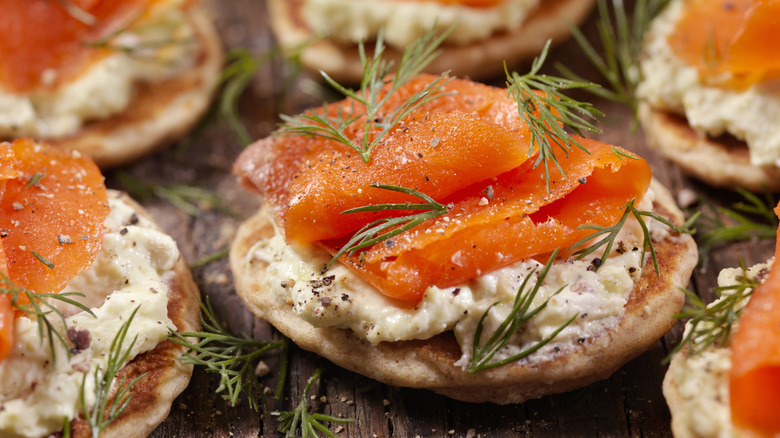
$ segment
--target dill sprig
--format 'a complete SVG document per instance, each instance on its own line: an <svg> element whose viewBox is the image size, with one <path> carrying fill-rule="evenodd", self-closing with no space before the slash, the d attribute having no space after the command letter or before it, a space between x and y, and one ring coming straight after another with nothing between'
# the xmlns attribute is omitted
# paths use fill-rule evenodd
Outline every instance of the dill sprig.
<svg viewBox="0 0 780 438"><path fill-rule="evenodd" d="M593 233L577 242L569 248L572 249L579 247L588 242L601 236L601 239L596 241L591 245L575 252L577 259L581 259L594 252L603 246L606 246L603 253L602 257L608 257L619 233L625 224L629 216L633 216L639 224L643 232L642 245L642 255L641 260L645 260L646 253L649 249L656 273L660 278L660 271L655 250L649 232L645 217L655 220L669 227L676 233L691 233L688 222L681 227L677 227L667 219L655 213L649 211L639 210L634 206L634 199L633 199L623 206L624 211L620 219L614 225L606 227L591 224L579 226L577 229L593 229ZM593 265L597 269L601 265Z"/></svg>
<svg viewBox="0 0 780 438"><path fill-rule="evenodd" d="M590 122L603 114L589 103L577 101L561 93L561 90L598 87L598 85L586 82L539 74L548 54L551 43L549 39L541 54L535 59L529 72L523 75L513 72L506 71L508 92L517 102L519 116L531 131L531 140L528 155L532 156L539 150L534 166L544 165L548 193L550 189L549 163L552 162L565 177L564 171L559 164L554 149L559 148L566 156L576 147L588 151L566 131L565 126L581 137L584 131L596 133L601 131ZM542 93L534 93L535 89Z"/></svg>
<svg viewBox="0 0 780 438"><path fill-rule="evenodd" d="M85 25L90 26L94 26L97 22L96 17L69 0L56 0L57 3L61 5L66 12L73 18Z"/></svg>
<svg viewBox="0 0 780 438"><path fill-rule="evenodd" d="M342 254L352 255L357 251L388 239L417 226L430 219L446 214L451 207L437 202L431 197L416 190L392 185L380 184L370 184L371 187L404 193L418 197L426 203L416 204L409 203L393 204L376 204L345 210L341 214L376 211L405 210L422 210L422 212L398 217L390 217L377 220L366 225L355 233L350 239L333 257L326 267L330 268Z"/></svg>
<svg viewBox="0 0 780 438"><path fill-rule="evenodd" d="M690 329L682 340L667 357L667 361L675 354L686 348L688 353L695 355L705 350L711 346L720 347L728 345L729 340L734 324L738 320L749 297L760 282L759 277L748 277L745 262L740 260L742 273L736 277L736 282L732 285L713 288L720 298L709 305L705 305L696 294L686 289L687 303L681 312L673 316L678 319L689 318Z"/></svg>
<svg viewBox="0 0 780 438"><path fill-rule="evenodd" d="M277 133L284 135L309 135L318 136L337 141L357 151L365 162L369 162L371 150L407 116L420 106L447 93L437 93L451 79L444 73L393 109L386 111L384 107L392 95L422 71L438 54L437 50L451 29L439 36L432 29L422 37L406 47L393 74L394 63L383 59L385 48L381 31L377 38L373 56L368 58L363 41L359 45L359 51L364 71L359 91L348 89L323 72L321 74L327 83L342 94L365 107L365 112L358 112L353 103L350 111L339 110L336 116L329 116L327 106L323 104L322 115L315 111L292 117L284 115L280 116L285 123ZM346 131L349 126L361 118L365 120L359 140L353 140ZM373 137L374 128L379 128L380 132Z"/></svg>
<svg viewBox="0 0 780 438"><path fill-rule="evenodd" d="M121 350L130 326L140 306L137 306L125 322L121 325L110 346L105 370L99 366L94 370L95 402L90 413L86 403L85 385L88 373L84 374L80 391L80 401L82 408L82 413L89 425L93 438L97 438L107 426L123 412L132 398L131 389L148 374L143 374L128 382L125 377L118 381L115 392L112 397L112 390L118 373L126 362L133 347L137 341L138 335L136 335L125 350Z"/></svg>
<svg viewBox="0 0 780 438"><path fill-rule="evenodd" d="M206 367L206 371L220 374L220 384L215 393L225 392L222 397L233 406L237 405L241 391L246 391L250 407L257 412L260 408L258 401L262 393L262 387L255 372L258 363L262 355L271 350L279 348L285 349L288 341L284 340L272 342L254 340L245 334L240 337L233 335L218 322L208 297L204 303L200 299L202 331L196 332L180 332L170 329L169 340L188 349L187 353L180 358L185 363ZM285 380L283 372L278 385L283 388ZM286 370L286 356L283 356L282 369ZM194 343L187 338L194 338L198 341ZM276 394L280 394L279 387Z"/></svg>
<svg viewBox="0 0 780 438"><path fill-rule="evenodd" d="M593 88L589 89L593 94L628 106L634 115L631 128L636 129L638 103L636 89L641 79L641 73L638 63L642 48L644 34L648 29L653 18L668 4L669 0L636 0L632 15L627 12L623 0L598 0L599 20L598 27L602 51L600 52L590 43L580 29L570 25L572 35L590 62L599 72L606 82L604 88ZM559 64L557 68L570 79L583 80L583 78L564 66ZM612 5L612 14L608 5Z"/></svg>
<svg viewBox="0 0 780 438"><path fill-rule="evenodd" d="M576 314L566 321L548 336L522 351L504 359L491 362L492 358L504 347L525 323L545 308L551 298L561 292L566 287L563 286L556 291L543 303L531 310L531 305L546 277L557 256L558 251L556 248L540 273L532 287L528 288L531 277L536 273L535 268L526 276L518 290L511 311L497 329L484 344L480 344L484 323L492 307L497 306L498 302L494 303L484 312L477 325L474 336L471 361L467 371L472 374L481 371L501 366L518 360L528 356L544 346L557 336L562 330L575 320L578 314Z"/></svg>
<svg viewBox="0 0 780 438"><path fill-rule="evenodd" d="M94 313L87 307L79 302L69 297L84 297L82 293L74 292L50 293L37 293L25 288L16 286L5 273L0 272L0 294L10 295L12 307L22 312L29 318L36 320L41 343L47 341L51 358L50 365L52 369L56 363L56 342L60 342L69 357L71 347L61 333L68 331L64 315L47 300L51 299L72 305L94 317ZM23 304L19 302L20 297L25 297L28 303ZM48 316L54 316L54 321L50 320ZM57 330L60 323L63 330ZM55 323L59 319L59 324Z"/></svg>
<svg viewBox="0 0 780 438"><path fill-rule="evenodd" d="M320 377L324 370L323 368L318 368L312 376L308 379L299 403L293 411L277 412L271 413L279 416L277 419L280 423L278 428L278 432L284 433L286 438L296 438L300 429L302 438L306 438L310 436L317 437L317 431L323 433L327 436L333 438L338 437L326 427L322 422L350 423L355 420L348 418L342 418L330 416L318 413L310 413L311 407L309 400L309 393L314 382Z"/></svg>
<svg viewBox="0 0 780 438"><path fill-rule="evenodd" d="M231 216L238 215L224 204L223 199L216 193L205 188L184 184L156 184L141 181L124 172L118 171L115 176L125 189L133 198L144 201L153 196L166 201L177 208L192 216L198 216L203 210L216 210Z"/></svg>
<svg viewBox="0 0 780 438"><path fill-rule="evenodd" d="M772 239L776 237L778 226L778 219L773 210L776 203L771 192L766 190L763 199L755 194L738 187L737 192L744 200L732 204L731 208L717 207L708 202L704 203L703 208L699 210L695 224L697 228L696 239L697 237L701 264L706 268L707 256L713 247L731 242L745 241L755 239Z"/></svg>

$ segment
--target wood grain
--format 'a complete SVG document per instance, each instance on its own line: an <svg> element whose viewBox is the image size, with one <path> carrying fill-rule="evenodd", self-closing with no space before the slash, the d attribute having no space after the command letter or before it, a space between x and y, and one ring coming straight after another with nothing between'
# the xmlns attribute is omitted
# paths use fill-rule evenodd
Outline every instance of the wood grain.
<svg viewBox="0 0 780 438"><path fill-rule="evenodd" d="M391 387L343 370L318 357L291 346L289 380L283 400L277 402L268 396L268 412L258 415L244 403L232 408L216 393L218 378L197 368L189 388L175 401L168 419L150 436L155 437L276 437L277 422L270 410L290 410L297 402L307 379L320 365L327 370L313 390L315 411L356 419L355 423L333 428L339 437L461 437L566 436L653 437L670 436L669 413L660 391L665 367L661 360L681 336L680 324L648 351L622 368L610 378L575 391L508 406L457 402L426 391ZM141 201L160 224L178 241L183 254L190 262L227 247L239 222L258 208L258 199L239 188L230 172L231 164L242 148L232 131L213 112L191 133L168 150L107 174L108 186L123 189L118 178L119 171L151 184L181 183L201 186L219 193L235 214L207 210L193 217L155 196ZM276 127L278 113L294 114L323 100L315 75L297 73L277 59L262 67L240 102L241 115L253 138L265 137ZM687 179L674 167L648 149L642 132L630 130L631 115L623 106L590 98L605 114L600 139L631 149L648 160L656 176L676 193L686 187L719 205L727 205L736 198ZM274 41L268 26L264 0L213 1L209 3L227 49L243 47L258 55L272 49ZM250 333L254 338L267 340L276 337L273 329L247 312L234 292L226 258L193 271L198 285L233 331ZM735 244L712 252L707 269L695 271L690 287L706 299L713 298L710 291L721 268L735 266L742 257L748 264L764 260L773 253L772 242ZM571 40L552 51L551 67L558 59L589 79L599 79ZM586 34L595 36L595 14L585 24ZM275 372L279 359L272 354L265 360ZM263 383L274 388L277 373L273 372ZM494 84L503 85L503 79L497 78Z"/></svg>

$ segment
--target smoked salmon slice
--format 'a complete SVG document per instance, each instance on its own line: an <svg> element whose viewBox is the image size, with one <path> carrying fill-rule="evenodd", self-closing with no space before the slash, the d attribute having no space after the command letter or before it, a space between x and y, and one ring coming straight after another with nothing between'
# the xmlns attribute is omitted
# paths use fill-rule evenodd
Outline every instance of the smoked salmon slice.
<svg viewBox="0 0 780 438"><path fill-rule="evenodd" d="M0 27L2 34L0 38L0 88L18 94L54 87L71 80L84 72L89 65L110 53L108 49L97 47L93 44L124 28L133 20L139 18L145 7L159 0L126 0L120 1L98 0L59 1L51 0L0 0ZM72 9L68 10L68 5L87 14L90 20L79 19Z"/></svg>
<svg viewBox="0 0 780 438"><path fill-rule="evenodd" d="M13 285L39 293L57 293L73 277L91 265L102 245L103 223L109 211L103 177L96 165L86 155L38 144L29 139L22 139L9 143L0 143L0 155L3 159L0 175L16 175L5 178L0 203L0 253L4 262L0 267ZM9 315L0 313L0 321L4 321ZM7 306L0 302L0 309Z"/></svg>
<svg viewBox="0 0 780 438"><path fill-rule="evenodd" d="M696 66L706 81L726 84L733 87L747 87L770 76L775 78L780 72L780 56L776 56L780 44L780 33L776 32L780 24L780 0L686 0L684 13L668 40L676 56L689 65Z"/></svg>
<svg viewBox="0 0 780 438"><path fill-rule="evenodd" d="M778 436L780 432L780 417L777 412L780 405L780 268L778 264L780 257L780 234L779 232L773 266L764 282L753 291L749 302L741 315L738 328L731 341L732 368L730 374L730 402L733 424L739 429L747 430L761 436ZM775 209L775 213L780 216L780 203Z"/></svg>
<svg viewBox="0 0 780 438"><path fill-rule="evenodd" d="M556 152L563 173L551 166L549 193L543 166L534 167L535 158L529 160L531 134L521 120L515 101L503 90L455 78L440 90L448 94L422 105L375 148L368 163L344 143L317 136L274 136L257 142L241 154L234 168L243 184L265 196L288 243L316 243L335 255L356 230L382 217L406 215L409 211L389 211L342 214L345 210L375 204L420 202L415 196L368 186L374 183L399 186L419 191L450 207L448 213L367 249L364 253L341 256L341 261L386 295L400 300L417 301L429 285L444 287L455 285L529 257L539 256L568 247L591 233L576 227L587 224L609 226L618 221L627 202L640 200L650 184L651 172L645 161L616 154L614 147L596 141L577 138L588 152L576 148L567 154ZM402 88L387 106L391 108L438 77L423 74L420 78ZM333 116L359 106L348 99L321 109ZM347 135L362 133L365 119L350 124Z"/></svg>

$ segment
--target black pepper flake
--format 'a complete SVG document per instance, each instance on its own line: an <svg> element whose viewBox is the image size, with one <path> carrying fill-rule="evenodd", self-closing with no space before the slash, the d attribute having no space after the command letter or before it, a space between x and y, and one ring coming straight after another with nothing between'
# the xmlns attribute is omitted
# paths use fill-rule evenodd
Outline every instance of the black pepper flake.
<svg viewBox="0 0 780 438"><path fill-rule="evenodd" d="M126 235L128 233L128 229L126 228L122 228L124 229L121 229L119 233L121 234L119 235Z"/></svg>
<svg viewBox="0 0 780 438"><path fill-rule="evenodd" d="M461 288L455 288L452 292L453 296L458 296L461 291Z"/></svg>
<svg viewBox="0 0 780 438"><path fill-rule="evenodd" d="M58 235L57 238L59 245L73 244L74 243L70 237L71 236L65 235Z"/></svg>
<svg viewBox="0 0 780 438"><path fill-rule="evenodd" d="M343 302L344 301L350 301L349 295L347 294L342 294L341 298Z"/></svg>
<svg viewBox="0 0 780 438"><path fill-rule="evenodd" d="M332 299L328 297L322 297L318 300L322 305L324 307L328 307L332 301Z"/></svg>
<svg viewBox="0 0 780 438"><path fill-rule="evenodd" d="M488 185L482 192L485 196L486 197L491 200L494 198L494 191L492 185Z"/></svg>
<svg viewBox="0 0 780 438"><path fill-rule="evenodd" d="M153 294L157 294L159 293L155 288L151 287L149 289Z"/></svg>
<svg viewBox="0 0 780 438"><path fill-rule="evenodd" d="M330 276L320 278L322 279L313 280L310 282L313 289L330 286L335 278L335 274Z"/></svg>
<svg viewBox="0 0 780 438"><path fill-rule="evenodd" d="M288 283L286 281L282 281L280 285L281 285L282 288L286 289L288 287Z"/></svg>
<svg viewBox="0 0 780 438"><path fill-rule="evenodd" d="M75 348L70 350L73 353L77 353L88 348L91 343L91 333L87 330L80 330L72 326L68 328L67 333L68 337L73 344Z"/></svg>
<svg viewBox="0 0 780 438"><path fill-rule="evenodd" d="M393 239L388 239L384 241L384 245L388 248L393 248L395 243Z"/></svg>
<svg viewBox="0 0 780 438"><path fill-rule="evenodd" d="M582 344L587 340L584 338L579 338L577 341L578 343Z"/></svg>
<svg viewBox="0 0 780 438"><path fill-rule="evenodd" d="M579 183L584 184L587 182L587 178L585 177L581 177L583 178L579 178L578 181Z"/></svg>
<svg viewBox="0 0 780 438"><path fill-rule="evenodd" d="M583 319L587 317L588 315L588 313L584 313L581 315L581 319L582 317Z"/></svg>
<svg viewBox="0 0 780 438"><path fill-rule="evenodd" d="M8 236L9 234L8 230L6 229L2 229L4 230L0 230L0 238L4 238Z"/></svg>
<svg viewBox="0 0 780 438"><path fill-rule="evenodd" d="M422 158L423 156L423 154L418 152L417 154L418 158Z"/></svg>
<svg viewBox="0 0 780 438"><path fill-rule="evenodd" d="M601 258L594 258L591 263L595 268L599 268L602 264L603 263Z"/></svg>
<svg viewBox="0 0 780 438"><path fill-rule="evenodd" d="M129 220L129 224L131 225L135 225L139 222L139 218L137 214L135 213L133 213L130 218Z"/></svg>
<svg viewBox="0 0 780 438"><path fill-rule="evenodd" d="M637 271L638 270L634 267L630 267L628 270L629 273L633 273Z"/></svg>
<svg viewBox="0 0 780 438"><path fill-rule="evenodd" d="M427 181L431 181L430 180L428 176L426 176L423 178Z"/></svg>
<svg viewBox="0 0 780 438"><path fill-rule="evenodd" d="M554 349L554 351L559 352L560 352L560 348L557 346L555 346Z"/></svg>

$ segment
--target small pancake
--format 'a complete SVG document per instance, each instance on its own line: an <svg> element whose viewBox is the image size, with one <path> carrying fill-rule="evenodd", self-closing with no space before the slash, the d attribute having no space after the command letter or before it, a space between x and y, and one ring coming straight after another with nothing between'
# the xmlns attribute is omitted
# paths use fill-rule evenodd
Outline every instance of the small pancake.
<svg viewBox="0 0 780 438"><path fill-rule="evenodd" d="M74 149L87 154L103 169L128 162L150 153L182 136L191 129L208 107L220 76L223 59L223 50L211 17L201 6L195 6L186 10L201 44L202 49L195 66L187 69L177 76L165 80L138 84L134 97L126 110L107 119L87 123L75 135L61 139L49 139L48 143L65 148Z"/></svg>
<svg viewBox="0 0 780 438"><path fill-rule="evenodd" d="M443 45L441 53L424 71L435 74L450 70L453 75L475 79L486 78L503 74L505 60L509 69L521 61L535 57L541 52L549 38L558 43L570 34L568 24L576 25L583 22L596 0L542 0L539 6L520 27L512 31L499 32L484 40L464 45ZM303 49L299 57L304 67L316 71L322 70L338 81L349 83L358 83L364 74L357 45L339 44L327 39L321 39ZM294 48L312 40L314 34L301 17L300 10L304 0L269 0L270 22L279 44L286 48ZM397 63L402 52L387 46L384 57Z"/></svg>
<svg viewBox="0 0 780 438"><path fill-rule="evenodd" d="M187 352L186 348L166 340L152 350L137 356L119 371L117 379L129 382L147 372L146 376L138 381L131 391L132 397L122 415L113 420L100 436L106 438L143 437L151 433L169 414L173 400L188 386L194 366L182 363L179 358ZM200 330L200 309L198 300L199 293L184 259L180 257L173 268L175 275L170 278L170 294L167 308L169 317L179 332L196 331ZM80 417L71 421L71 436L75 438L86 438L92 436L88 423ZM109 190L109 196L118 198L135 209L138 214L150 220L148 213L138 204L125 194Z"/></svg>
<svg viewBox="0 0 780 438"><path fill-rule="evenodd" d="M684 117L653 108L646 103L641 103L639 110L640 119L650 146L660 151L665 157L679 166L686 173L711 185L729 188L742 187L752 191L760 192L767 188L773 192L780 191L780 168L773 166L758 166L751 164L749 153L746 143L728 136L711 138L692 129Z"/></svg>
<svg viewBox="0 0 780 438"><path fill-rule="evenodd" d="M672 315L680 310L685 300L681 287L686 285L697 260L697 249L690 235L671 236L655 243L661 274L658 278L649 260L625 307L625 315L615 328L594 335L587 342L566 347L549 361L539 362L524 360L472 375L454 364L462 354L452 332L446 332L427 340L388 342L372 345L349 330L336 328L317 328L301 319L291 307L263 288L261 281L268 264L247 256L254 243L274 234L273 225L261 211L241 225L230 252L230 260L237 291L252 312L266 320L301 347L314 352L343 367L391 385L428 389L455 399L471 402L518 403L545 395L568 391L608 377L621 366L647 349L675 324ZM656 195L654 210L678 224L682 223L683 217L667 190L654 180L652 187Z"/></svg>

